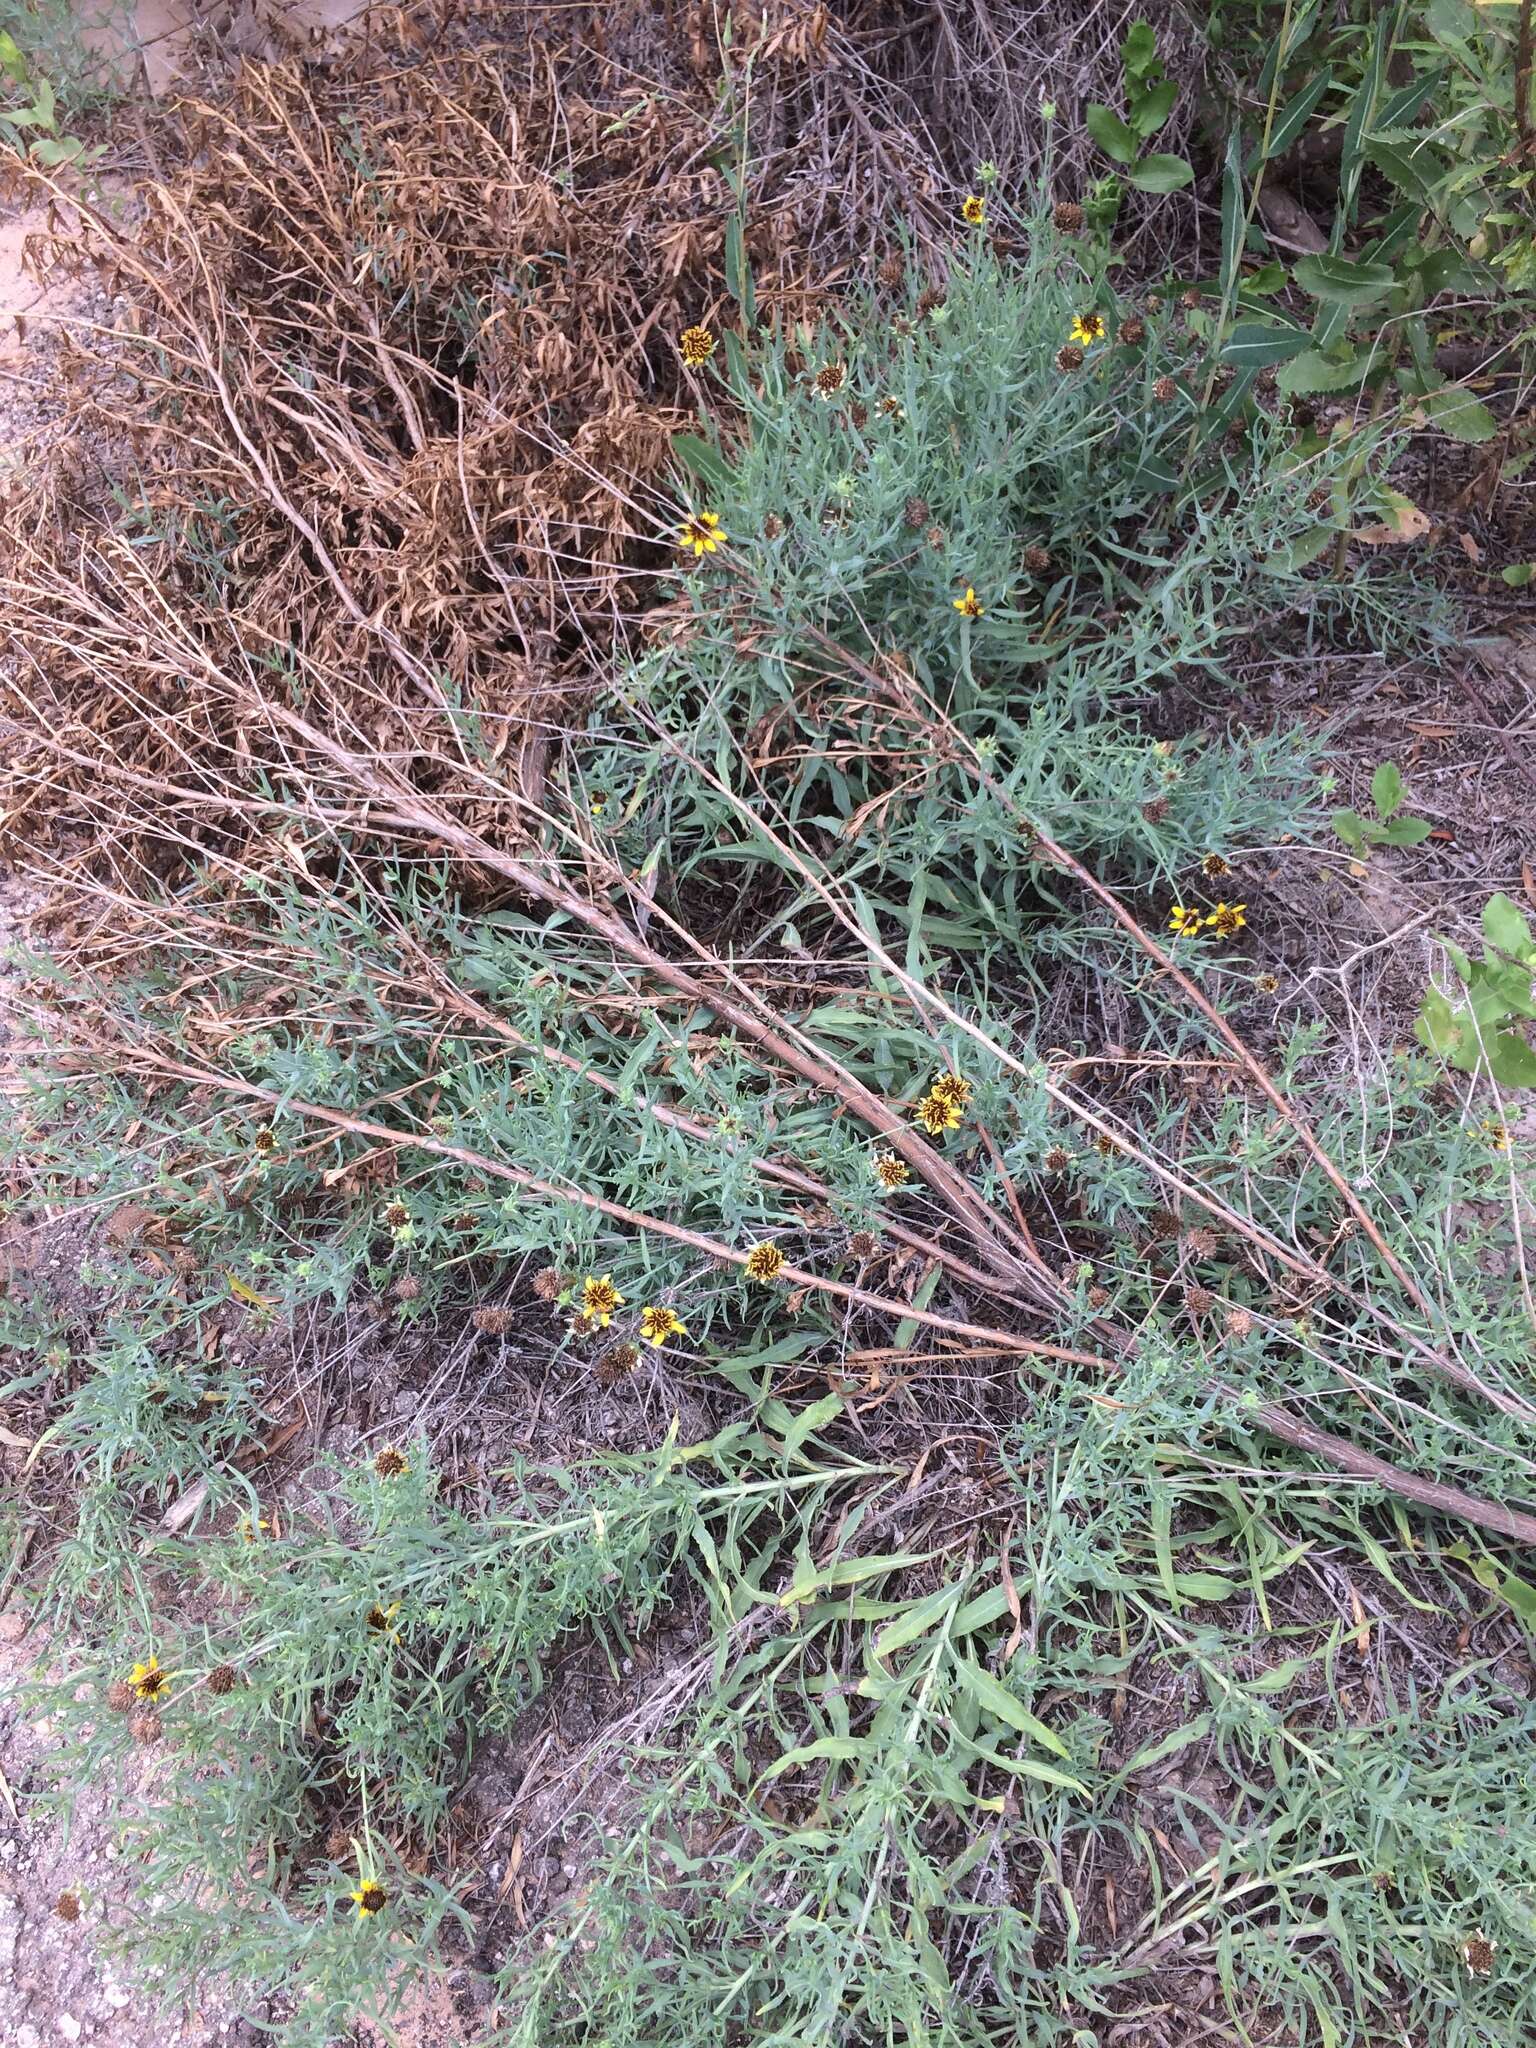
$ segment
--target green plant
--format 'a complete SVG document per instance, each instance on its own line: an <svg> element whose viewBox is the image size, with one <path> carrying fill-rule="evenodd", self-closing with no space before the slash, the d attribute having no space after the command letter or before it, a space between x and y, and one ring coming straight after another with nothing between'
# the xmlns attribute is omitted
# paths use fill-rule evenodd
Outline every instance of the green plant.
<svg viewBox="0 0 1536 2048"><path fill-rule="evenodd" d="M1084 113L1085 126L1100 149L1124 169L1125 182L1140 190L1165 195L1189 185L1194 175L1189 162L1179 155L1145 151L1145 146L1167 123L1178 97L1179 85L1167 75L1157 52L1155 31L1144 19L1131 23L1121 47L1126 109L1124 119L1104 104L1089 104Z"/></svg>
<svg viewBox="0 0 1536 2048"><path fill-rule="evenodd" d="M1536 943L1527 920L1512 899L1501 893L1491 897L1482 912L1483 956L1477 961L1448 940L1442 940L1466 996L1459 1002L1433 987L1425 995L1414 1029L1421 1043L1460 1071L1474 1075L1486 1073L1501 1087L1536 1088L1536 1051L1518 1025L1536 1017Z"/></svg>
<svg viewBox="0 0 1536 2048"><path fill-rule="evenodd" d="M51 78L37 71L33 62L10 33L0 30L0 74L11 89L9 103L0 107L0 133L41 167L52 169L68 163L83 167L101 156L102 146L88 146L80 137L60 131L60 110Z"/></svg>
<svg viewBox="0 0 1536 2048"><path fill-rule="evenodd" d="M1331 821L1333 829L1346 846L1362 858L1373 845L1410 846L1421 844L1433 829L1428 821L1400 813L1405 793L1400 773L1393 763L1383 763L1375 770L1371 785L1371 794L1376 816L1370 820L1351 808L1339 809L1332 813Z"/></svg>
<svg viewBox="0 0 1536 2048"><path fill-rule="evenodd" d="M49 1208L135 1219L164 1255L87 1259L103 1293L6 1317L16 1415L57 1462L67 1598L100 1638L47 1692L78 1785L152 1740L196 1762L128 1830L122 1936L165 1971L168 1997L221 1970L310 2048L399 1997L405 1971L475 1963L496 1976L506 2048L747 2042L1075 2047L1199 1997L1216 2025L1360 2044L1414 2028L1455 2048L1488 2048L1527 2024L1532 1839L1521 1805L1530 1714L1480 1643L1421 1706L1410 1660L1361 1682L1361 1636L1430 1615L1444 1640L1517 1614L1536 1442L1524 1307L1488 1253L1519 1255L1514 1225L1483 1220L1507 1157L1470 1138L1427 1058L1348 1070L1324 1019L1283 1012L1245 1039L1263 920L1229 916L1209 950L1165 937L1169 908L1320 815L1308 741L1289 729L1156 738L1144 716L1171 668L1220 697L1230 645L1302 613L1349 621L1311 537L1393 503L1394 424L1303 443L1269 410L1223 414L1168 313L1144 321L1038 205L1018 219L1022 262L970 237L939 291L910 276L793 333L770 321L721 343L726 405L675 443L683 502L646 508L679 569L648 641L623 642L528 792L507 775L505 720L468 695L426 731L413 694L388 746L355 708L354 669L308 618L264 638L238 604L246 513L173 514L126 489L81 560L112 562L109 602L75 564L16 572L10 594L36 658L83 664L106 748L144 700L204 779L175 798L208 841L136 901L133 955L103 983L60 964L33 1096L0 1139ZM327 1313L364 1319L396 1345L445 1331L482 1401L473 1470L436 1468L428 1437L364 1449L347 1421L309 1474L253 1478L292 1370L256 1341ZM571 1745L548 1795L575 1881L518 1897L455 1831L474 1772L542 1706ZM540 1419L562 1456L529 1455L494 1430L510 1351ZM166 778L109 755L101 781L163 831ZM1485 1983L1457 1973L1479 1925L1506 1959ZM404 651L413 692L448 687ZM756 302L735 245L735 303Z"/></svg>

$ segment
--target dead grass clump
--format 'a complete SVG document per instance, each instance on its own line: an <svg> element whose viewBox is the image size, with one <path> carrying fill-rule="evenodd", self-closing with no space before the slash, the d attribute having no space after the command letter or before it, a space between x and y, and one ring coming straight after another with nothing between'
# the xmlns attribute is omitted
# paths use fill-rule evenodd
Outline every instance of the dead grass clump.
<svg viewBox="0 0 1536 2048"><path fill-rule="evenodd" d="M671 556L666 477L672 436L694 407L676 339L691 324L729 325L722 252L737 200L726 172L728 119L714 85L651 91L585 43L438 46L430 7L395 16L392 43L358 42L344 62L247 63L222 91L181 104L160 144L175 168L146 190L133 228L92 215L89 247L134 305L133 332L84 338L72 349L76 452L13 485L0 533L12 665L0 701L19 738L0 780L0 813L13 848L57 845L57 823L85 824L161 872L193 842L253 857L253 831L229 790L287 784L303 763L235 717L226 679L260 674L318 725L387 758L420 786L458 794L493 840L512 832L483 771L537 797L546 735L580 713L601 657L649 600L648 580ZM796 198L755 206L752 251L763 298L791 312L804 304ZM123 619L158 609L176 628L124 646ZM130 775L159 778L178 818L127 796ZM770 50L779 69L820 62L814 35ZM197 661L166 659L167 640L196 644ZM471 756L480 766L472 795L456 779Z"/></svg>

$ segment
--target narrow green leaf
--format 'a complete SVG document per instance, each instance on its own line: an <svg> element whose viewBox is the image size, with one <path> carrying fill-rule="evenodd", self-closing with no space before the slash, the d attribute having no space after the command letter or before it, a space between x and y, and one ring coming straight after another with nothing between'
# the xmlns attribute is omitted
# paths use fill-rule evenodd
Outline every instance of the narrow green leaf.
<svg viewBox="0 0 1536 2048"><path fill-rule="evenodd" d="M1262 139L1248 161L1247 170L1251 177L1261 165L1282 156L1300 134L1333 81L1332 72L1326 69L1291 99L1276 117L1266 145Z"/></svg>
<svg viewBox="0 0 1536 2048"><path fill-rule="evenodd" d="M1023 1707L1011 1691L982 1667L968 1659L957 1661L956 1674L959 1681L983 1710L1055 1754L1065 1758L1070 1754L1058 1736Z"/></svg>

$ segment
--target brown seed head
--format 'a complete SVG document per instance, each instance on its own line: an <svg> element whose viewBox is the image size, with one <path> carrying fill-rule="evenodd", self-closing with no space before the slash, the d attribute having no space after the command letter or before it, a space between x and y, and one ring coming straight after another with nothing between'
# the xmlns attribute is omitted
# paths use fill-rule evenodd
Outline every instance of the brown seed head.
<svg viewBox="0 0 1536 2048"><path fill-rule="evenodd" d="M941 525L934 523L927 528L924 536L926 544L931 550L938 551L945 546L947 538L946 531Z"/></svg>
<svg viewBox="0 0 1536 2048"><path fill-rule="evenodd" d="M506 1308L489 1306L475 1309L470 1318L473 1327L481 1334L496 1336L504 1335L512 1327L513 1319L512 1312Z"/></svg>
<svg viewBox="0 0 1536 2048"><path fill-rule="evenodd" d="M851 1256L861 1264L867 1263L877 1255L880 1249L880 1238L874 1233L867 1230L860 1230L852 1233L848 1241L848 1249Z"/></svg>
<svg viewBox="0 0 1536 2048"><path fill-rule="evenodd" d="M1184 1304L1191 1315L1198 1316L1208 1313L1215 1306L1215 1297L1210 1290L1198 1285L1190 1285L1184 1291Z"/></svg>
<svg viewBox="0 0 1536 2048"><path fill-rule="evenodd" d="M1140 318L1132 317L1122 322L1119 328L1117 339L1121 345L1129 347L1138 347L1144 342L1146 334L1145 324Z"/></svg>
<svg viewBox="0 0 1536 2048"><path fill-rule="evenodd" d="M161 1740L164 1732L162 1718L157 1712L147 1711L134 1716L129 1725L132 1739L141 1746L153 1746Z"/></svg>
<svg viewBox="0 0 1536 2048"><path fill-rule="evenodd" d="M892 251L883 260L879 266L876 274L878 283L886 290L895 290L900 288L906 277L906 262L899 253Z"/></svg>
<svg viewBox="0 0 1536 2048"><path fill-rule="evenodd" d="M601 1385L611 1386L632 1373L640 1360L640 1351L634 1344L624 1343L612 1347L601 1355L595 1365L595 1375Z"/></svg>
<svg viewBox="0 0 1536 2048"><path fill-rule="evenodd" d="M1083 349L1075 344L1069 343L1064 345L1057 351L1055 359L1058 368L1064 372L1075 372L1082 368L1085 358Z"/></svg>
<svg viewBox="0 0 1536 2048"><path fill-rule="evenodd" d="M932 285L924 288L917 301L917 310L920 315L927 315L945 304L945 293Z"/></svg>
<svg viewBox="0 0 1536 2048"><path fill-rule="evenodd" d="M1228 1311L1224 1319L1224 1326L1228 1336L1240 1340L1250 1334L1254 1326L1254 1319L1249 1311L1240 1307L1234 1307Z"/></svg>
<svg viewBox="0 0 1536 2048"><path fill-rule="evenodd" d="M930 508L926 500L920 496L914 494L907 498L904 509L904 522L909 531L916 532L922 531L930 522Z"/></svg>
<svg viewBox="0 0 1536 2048"><path fill-rule="evenodd" d="M1084 210L1079 202L1069 200L1056 203L1053 211L1053 220L1057 229L1064 233L1075 233L1080 230L1084 222Z"/></svg>
<svg viewBox="0 0 1536 2048"><path fill-rule="evenodd" d="M867 424L869 415L867 406L861 401L855 400L848 406L847 417L850 423L855 429L862 430Z"/></svg>
<svg viewBox="0 0 1536 2048"><path fill-rule="evenodd" d="M227 1663L220 1663L209 1672L207 1680L207 1688L213 1695L221 1697L226 1696L234 1690L238 1681L238 1676L233 1666Z"/></svg>
<svg viewBox="0 0 1536 2048"><path fill-rule="evenodd" d="M55 1902L54 1911L61 1920L71 1923L77 1922L80 1918L81 1908L79 1899L76 1893L67 1890L60 1893Z"/></svg>
<svg viewBox="0 0 1536 2048"><path fill-rule="evenodd" d="M1180 305L1186 312L1199 309L1201 302L1201 295L1197 290L1191 289L1185 291L1180 298Z"/></svg>
<svg viewBox="0 0 1536 2048"><path fill-rule="evenodd" d="M547 1267L536 1274L532 1282L532 1290L539 1300L546 1303L554 1303L558 1298L563 1288L563 1277L557 1268Z"/></svg>
<svg viewBox="0 0 1536 2048"><path fill-rule="evenodd" d="M764 539L772 541L782 536L784 530L784 521L776 514L770 513L763 519L762 532Z"/></svg>
<svg viewBox="0 0 1536 2048"><path fill-rule="evenodd" d="M1214 1231L1204 1226L1197 1226L1184 1233L1184 1247L1191 1257L1208 1258L1214 1255L1217 1248L1217 1239Z"/></svg>
<svg viewBox="0 0 1536 2048"><path fill-rule="evenodd" d="M1176 380L1170 374L1164 374L1157 379L1152 388L1153 396L1159 403L1164 404L1171 402L1177 394Z"/></svg>
<svg viewBox="0 0 1536 2048"><path fill-rule="evenodd" d="M1071 1154L1062 1146L1056 1145L1048 1149L1043 1158L1043 1167L1047 1173L1058 1175L1067 1171L1071 1163Z"/></svg>
<svg viewBox="0 0 1536 2048"><path fill-rule="evenodd" d="M1141 814L1147 822L1155 824L1161 822L1167 815L1170 808L1168 798L1160 795L1145 802L1141 807Z"/></svg>
<svg viewBox="0 0 1536 2048"><path fill-rule="evenodd" d="M109 1709L115 1713L121 1714L129 1712L136 1703L137 1697L133 1687L124 1680L118 1679L110 1684L106 1692L106 1703Z"/></svg>
<svg viewBox="0 0 1536 2048"><path fill-rule="evenodd" d="M1090 1306L1095 1309L1101 1309L1109 1303L1111 1297L1108 1289L1096 1283L1088 1288L1086 1298Z"/></svg>
<svg viewBox="0 0 1536 2048"><path fill-rule="evenodd" d="M1095 1149L1102 1156L1106 1158L1112 1157L1121 1149L1118 1140L1111 1134L1107 1132L1100 1132L1095 1139Z"/></svg>
<svg viewBox="0 0 1536 2048"><path fill-rule="evenodd" d="M1021 558L1024 568L1032 575L1044 575L1053 567L1053 558L1049 550L1038 544L1032 544L1024 550Z"/></svg>
<svg viewBox="0 0 1536 2048"><path fill-rule="evenodd" d="M407 1272L400 1275L392 1285L390 1292L394 1299L401 1302L407 1302L418 1298L423 1290L420 1278L414 1273Z"/></svg>
<svg viewBox="0 0 1536 2048"><path fill-rule="evenodd" d="M392 1228L401 1228L410 1222L410 1210L402 1203L396 1202L389 1205L384 1211L384 1220Z"/></svg>
<svg viewBox="0 0 1536 2048"><path fill-rule="evenodd" d="M387 1446L379 1452L374 1461L374 1469L377 1476L383 1479L391 1479L403 1476L409 1470L407 1458L394 1446Z"/></svg>

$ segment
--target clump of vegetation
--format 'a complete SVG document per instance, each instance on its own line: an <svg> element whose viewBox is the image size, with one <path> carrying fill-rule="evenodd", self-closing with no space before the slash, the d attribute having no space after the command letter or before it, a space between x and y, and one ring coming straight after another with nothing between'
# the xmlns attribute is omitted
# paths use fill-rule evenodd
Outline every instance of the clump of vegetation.
<svg viewBox="0 0 1536 2048"><path fill-rule="evenodd" d="M676 305L622 363L636 381L664 334L668 403L646 412L648 461L614 480L584 430L544 426L538 474L581 484L551 524L495 505L500 451L528 432L489 377L490 269L452 314L403 209L349 144L348 318L308 345L299 306L246 289L269 230L237 213L219 282L228 354L208 357L170 291L195 230L169 212L138 275L186 355L140 402L222 488L171 516L142 484L73 510L73 552L13 531L6 592L31 665L12 695L30 801L112 824L96 873L117 932L55 962L27 1117L4 1141L49 1203L115 1218L69 1302L16 1290L3 1308L8 1398L71 1476L53 1586L89 1645L50 1694L76 1782L157 1751L189 1763L127 1830L138 1891L113 1909L173 1990L212 1968L313 2048L393 2006L414 1970L471 1965L493 1981L500 2048L717 2039L1083 2043L1178 2006L1264 2039L1506 2041L1527 2024L1533 1832L1522 1818L1535 1426L1522 1258L1524 1142L1419 1051L1345 1064L1328 1018L1283 998L1264 866L1275 845L1331 843L1317 735L1250 715L1165 731L1169 678L1229 705L1238 653L1283 632L1437 649L1447 602L1414 568L1350 575L1348 551L1401 519L1406 410L1296 415L1246 321L1254 170L1229 151L1220 273L1183 305L1166 278L1129 288L1098 211L979 172L935 251L909 232L858 288L778 302L755 275L744 177L717 236L726 297ZM352 1416L309 1471L287 1466L285 1332L358 1317L389 1347L454 1346L456 1392L403 1429ZM580 1684L590 1729L515 1798L517 1850L476 1840L464 1796L490 1758L527 1758ZM563 698L498 700L512 591L534 604ZM257 72L242 103L279 189L283 121L322 131L305 86ZM548 1451L496 1439L495 1392L515 1372L558 1421ZM316 507L338 448L366 459L395 513ZM1174 102L1139 34L1126 121L1140 151ZM518 317L553 319L560 266L523 251ZM1379 778L1383 859L1422 843ZM355 371L357 340L386 298L410 318ZM1509 921L1493 909L1483 984L1508 994ZM557 1833L579 1876L557 1893L537 1853ZM1409 1630L1444 1636L1428 1703ZM467 1403L486 1435L461 1459L450 1440Z"/></svg>

